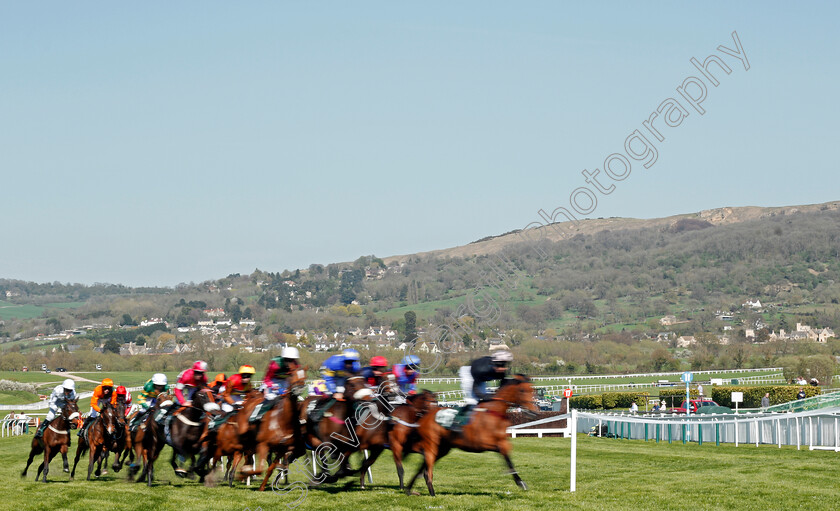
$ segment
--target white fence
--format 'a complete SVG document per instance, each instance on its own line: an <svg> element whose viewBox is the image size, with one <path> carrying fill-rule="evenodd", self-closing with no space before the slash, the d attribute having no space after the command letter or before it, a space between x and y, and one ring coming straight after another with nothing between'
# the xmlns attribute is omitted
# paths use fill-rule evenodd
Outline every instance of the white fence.
<svg viewBox="0 0 840 511"><path fill-rule="evenodd" d="M0 410L46 410L49 406L49 400L43 400L35 403L16 405L0 405ZM83 392L78 395L80 411L84 406L82 402L85 399L89 398L94 394L91 392ZM138 391L144 388L140 386L138 387L129 387L126 389L130 392Z"/></svg>
<svg viewBox="0 0 840 511"><path fill-rule="evenodd" d="M633 378L645 378L671 376L680 376L684 372L659 372L655 373L644 373L628 374L606 375L569 375L535 376L531 377L531 381L576 380L589 380L610 379ZM778 372L784 369L780 367L775 367L771 368L747 369L715 370L691 371L694 375L743 374L761 372L767 372L771 371ZM443 378L418 378L418 384L460 383L459 377L445 377Z"/></svg>
<svg viewBox="0 0 840 511"><path fill-rule="evenodd" d="M780 447L784 445L808 446L811 450L824 449L840 451L840 408L793 413L765 413L676 416L667 414L637 415L578 412L578 430L588 431L592 427L606 425L608 434L617 438L664 442L694 442L733 443L736 447L740 443L776 445Z"/></svg>

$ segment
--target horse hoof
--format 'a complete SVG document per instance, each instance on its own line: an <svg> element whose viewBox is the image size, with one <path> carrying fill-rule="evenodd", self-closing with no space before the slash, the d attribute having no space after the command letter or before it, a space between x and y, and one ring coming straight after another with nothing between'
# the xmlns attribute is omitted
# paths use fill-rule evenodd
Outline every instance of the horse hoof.
<svg viewBox="0 0 840 511"><path fill-rule="evenodd" d="M183 469L176 469L175 472L176 476L183 478L185 478L187 475L187 471Z"/></svg>
<svg viewBox="0 0 840 511"><path fill-rule="evenodd" d="M70 472L69 468L63 468L63 472L65 473L69 473Z"/></svg>
<svg viewBox="0 0 840 511"><path fill-rule="evenodd" d="M520 480L518 483L521 489L527 491L528 489L528 488L525 482Z"/></svg>

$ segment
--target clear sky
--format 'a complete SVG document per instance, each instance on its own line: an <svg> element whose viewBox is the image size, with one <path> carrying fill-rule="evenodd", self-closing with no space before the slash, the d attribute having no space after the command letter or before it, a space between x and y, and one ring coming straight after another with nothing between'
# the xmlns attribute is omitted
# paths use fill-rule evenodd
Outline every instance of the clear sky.
<svg viewBox="0 0 840 511"><path fill-rule="evenodd" d="M451 247L540 221L537 211L569 206L570 194L585 183L581 170L601 169L608 154L625 152L624 141L667 98L683 99L675 90L688 76L701 76L688 60L717 54L733 69L729 76L711 66L721 85L708 87L703 116L691 109L679 127L664 129L656 163L647 169L634 160L631 174L615 184L590 215L652 218L724 206L809 204L840 199L840 174L837 162L840 41L838 2L585 3L579 2L193 2L3 2L0 10L0 277L42 281L171 285L260 270L275 271L350 260L369 254L385 256ZM736 49L731 32L737 31L751 68L717 50L718 45Z"/></svg>

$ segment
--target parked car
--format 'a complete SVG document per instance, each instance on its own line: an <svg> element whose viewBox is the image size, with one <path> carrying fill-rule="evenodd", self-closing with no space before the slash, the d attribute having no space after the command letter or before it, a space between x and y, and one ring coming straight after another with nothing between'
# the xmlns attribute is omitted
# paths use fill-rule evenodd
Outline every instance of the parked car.
<svg viewBox="0 0 840 511"><path fill-rule="evenodd" d="M102 369L102 368L101 364L96 364L96 366L95 367L97 371L101 371Z"/></svg>
<svg viewBox="0 0 840 511"><path fill-rule="evenodd" d="M56 372L65 372L67 371L66 368L60 367L55 369Z"/></svg>
<svg viewBox="0 0 840 511"><path fill-rule="evenodd" d="M697 413L698 407L721 407L717 403L710 399L691 399L690 402L691 409L691 413ZM686 413L686 403L687 402L683 401L680 407L671 409L673 413Z"/></svg>
<svg viewBox="0 0 840 511"><path fill-rule="evenodd" d="M52 373L51 372L51 370L50 369L46 369L44 372L48 374Z"/></svg>

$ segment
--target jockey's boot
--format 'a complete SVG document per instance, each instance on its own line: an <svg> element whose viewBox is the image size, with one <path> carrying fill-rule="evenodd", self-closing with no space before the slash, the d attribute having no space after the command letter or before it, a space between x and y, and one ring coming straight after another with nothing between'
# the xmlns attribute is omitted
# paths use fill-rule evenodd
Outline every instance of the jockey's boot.
<svg viewBox="0 0 840 511"><path fill-rule="evenodd" d="M90 423L96 418L94 417L89 416L87 417L86 417L82 426L77 434L77 436L82 437Z"/></svg>
<svg viewBox="0 0 840 511"><path fill-rule="evenodd" d="M49 423L49 422L45 420L43 421L42 421L35 433L34 438L38 439L42 437L45 430Z"/></svg>
<svg viewBox="0 0 840 511"><path fill-rule="evenodd" d="M252 423L259 421L274 405L276 402L277 397L264 399L260 404L255 407L249 418L249 422Z"/></svg>
<svg viewBox="0 0 840 511"><path fill-rule="evenodd" d="M453 420L452 426L449 428L453 432L458 433L462 432L464 426L469 422L470 412L475 405L467 404L460 408Z"/></svg>

